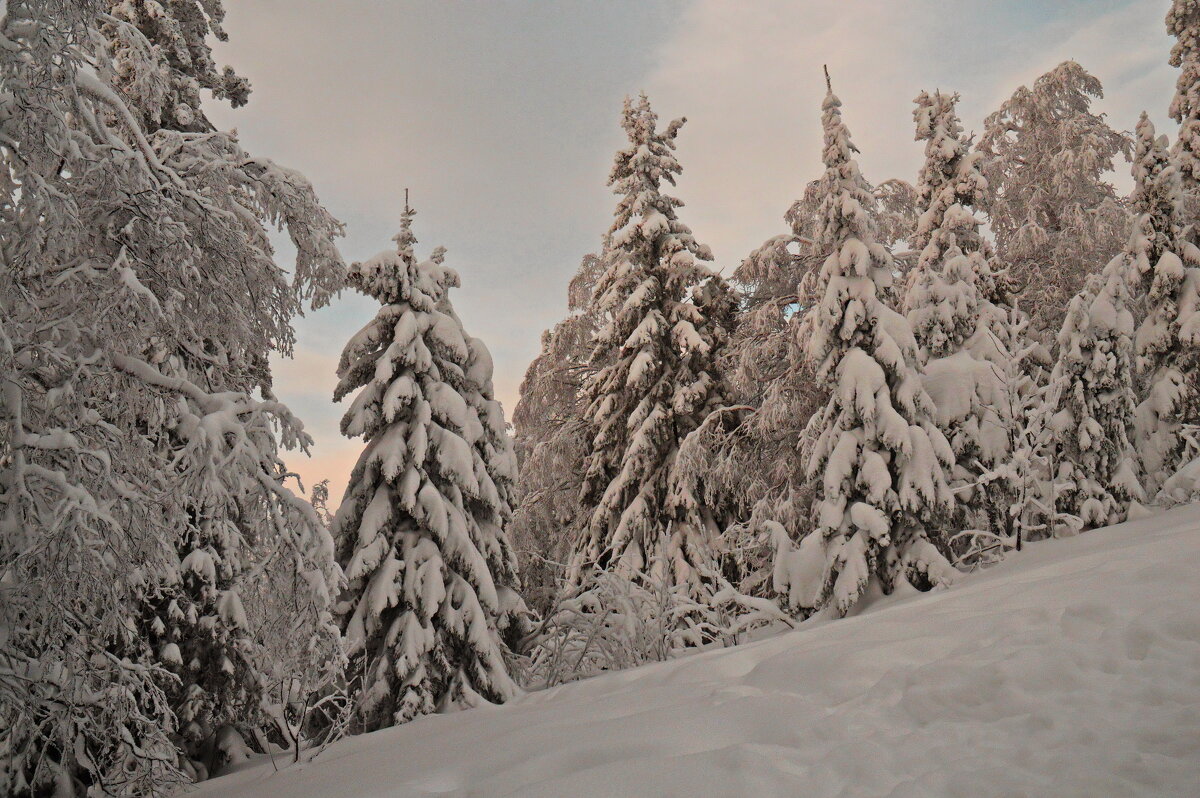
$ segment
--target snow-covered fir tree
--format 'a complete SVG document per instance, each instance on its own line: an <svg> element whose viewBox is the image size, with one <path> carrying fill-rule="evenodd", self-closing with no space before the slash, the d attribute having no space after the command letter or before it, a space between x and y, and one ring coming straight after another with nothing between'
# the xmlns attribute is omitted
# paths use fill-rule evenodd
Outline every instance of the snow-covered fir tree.
<svg viewBox="0 0 1200 798"><path fill-rule="evenodd" d="M545 613L553 603L573 541L580 535L590 516L579 502L585 462L590 440L584 415L586 407L582 387L598 366L591 360L592 338L599 327L592 295L604 261L591 253L584 258L568 289L568 317L543 334L541 351L527 369L513 415L516 454L519 462L518 497L509 531L517 553L524 595L534 609Z"/></svg>
<svg viewBox="0 0 1200 798"><path fill-rule="evenodd" d="M1192 455L1181 432L1184 426L1200 422L1200 316L1196 312L1200 296L1200 252L1194 243L1191 228L1182 217L1179 172L1168 151L1166 136L1158 136L1152 123L1144 112L1136 128L1136 149L1133 168L1135 187L1131 201L1136 216L1127 249L1130 266L1145 294L1147 314L1139 326L1135 337L1137 364L1147 390L1136 412L1137 446L1143 467L1145 486L1153 492Z"/></svg>
<svg viewBox="0 0 1200 798"><path fill-rule="evenodd" d="M670 547L675 557L673 583L680 583L679 575L688 574L693 591L700 578L709 581L715 578L726 553L721 534L735 519L740 497L733 497L722 483L699 471L684 469L680 456L684 443L697 428L712 419L723 419L726 415L728 389L721 367L721 354L727 346L729 332L736 327L737 302L725 279L715 275L690 290L690 308L697 333L693 336L677 321L675 326L677 339L684 352L676 378L678 383L671 403L676 414L672 432L692 428L679 444L668 472L667 508L672 512Z"/></svg>
<svg viewBox="0 0 1200 798"><path fill-rule="evenodd" d="M505 701L517 692L506 661L511 643L524 632L524 606L516 593L516 561L504 529L509 516L515 462L500 406L492 396L491 360L483 343L466 335L450 304L447 292L460 283L457 273L443 265L443 250L437 248L428 260L418 261L413 253L412 212L406 208L395 248L351 267L350 285L383 305L373 319L349 341L340 359L335 401L358 391L342 422L342 433L366 440L334 522L338 559L349 583L337 606L350 660L348 679L357 686L356 723L363 731L383 728L452 706Z"/></svg>
<svg viewBox="0 0 1200 798"><path fill-rule="evenodd" d="M293 611L325 646L333 642L327 603L338 581L331 539L310 506L287 488L279 446L305 448L309 441L298 422L271 393L270 354L292 351L291 319L308 300L320 305L342 281L344 269L332 242L342 229L319 204L304 177L244 152L232 135L213 130L194 99L171 88L193 81L217 90L206 38L219 34L220 4L47 3L8 3L2 22L3 107L22 111L2 114L4 285L0 287L3 372L10 377L0 402L5 431L0 437L0 658L13 679L0 679L0 792L160 794L184 775L201 776L259 725L265 620L250 613L245 578L251 561L288 569L299 584ZM299 250L290 276L275 262L266 225L285 227ZM227 72L222 97L244 101L246 85ZM177 125L163 122L167 101Z"/></svg>
<svg viewBox="0 0 1200 798"><path fill-rule="evenodd" d="M926 364L923 383L937 409L936 420L952 447L956 459L948 477L959 501L958 527L992 530L1002 527L1008 512L1007 496L1001 491L980 486L981 473L1006 457L1009 418L1001 411L1002 376L1010 356L999 332L1010 309L1005 275L994 273L992 246L983 236L976 210L986 200L987 182L982 173L982 153L971 152L956 113L958 95L939 92L919 94L915 101L916 140L925 142L925 161L919 173L918 190L920 213L908 241L918 259L908 275L903 305Z"/></svg>
<svg viewBox="0 0 1200 798"><path fill-rule="evenodd" d="M919 173L917 188L919 214L908 242L918 258L909 276L905 304L916 340L930 357L942 357L963 347L975 335L981 316L986 324L989 320L987 305L1006 300L1005 283L992 271L992 248L980 231L981 222L974 212L985 202L988 183L982 173L982 154L971 153L956 112L958 94L920 92L915 101L916 140L925 142L925 161ZM942 274L949 269L953 275Z"/></svg>
<svg viewBox="0 0 1200 798"><path fill-rule="evenodd" d="M1058 341L1059 355L1051 381L1064 380L1057 412L1052 423L1057 442L1056 491L1057 512L1077 519L1081 529L1123 522L1131 501L1142 499L1136 455L1130 442L1136 398L1132 384L1134 320L1127 278L1127 261L1122 253L1109 262L1101 275L1093 275L1071 302Z"/></svg>
<svg viewBox="0 0 1200 798"><path fill-rule="evenodd" d="M1179 169L1184 208L1190 222L1195 223L1200 204L1197 194L1200 190L1200 3L1195 0L1174 0L1166 18L1167 32L1177 39L1170 53L1170 64L1180 69L1175 92L1168 113L1180 126L1173 152Z"/></svg>
<svg viewBox="0 0 1200 798"><path fill-rule="evenodd" d="M1113 169L1116 157L1129 154L1129 141L1090 108L1094 99L1103 97L1101 82L1073 61L1066 61L1037 79L1031 88L1022 85L998 110L987 117L978 148L989 155L985 170L991 194L987 205L998 256L1032 316L1033 333L1049 345L1060 327L1071 297L1082 287L1086 276L1111 259L1121 249L1128 227L1128 213L1104 175Z"/></svg>
<svg viewBox="0 0 1200 798"><path fill-rule="evenodd" d="M947 559L942 525L954 505L944 472L954 461L951 448L933 420L934 409L921 384L918 349L907 320L882 302L879 295L892 283L894 267L889 250L877 242L869 210L874 198L859 170L839 99L829 90L822 105L825 173L821 180L821 227L816 246L826 256L820 276L823 297L808 319L812 334L807 347L818 378L835 382L828 403L810 422L813 443L807 468L814 483L816 528L802 540L797 551L783 546L776 563L775 585L791 609L809 614L830 605L838 615L848 614L873 582L886 594L905 581L921 589L950 583L955 571Z"/></svg>
<svg viewBox="0 0 1200 798"><path fill-rule="evenodd" d="M574 583L582 582L593 568L647 575L671 584L696 585L713 558L711 528L688 517L687 497L670 494L669 482L679 443L722 401L722 386L714 364L727 333L710 309L722 306L728 293L720 279L698 261L712 260L710 250L697 242L675 211L683 203L660 190L664 181L673 184L681 169L674 155L675 138L684 120L674 121L661 130L646 96L626 101L621 122L630 143L617 154L609 182L620 198L604 251L604 271L597 283L594 302L603 319L591 360L601 367L585 386L591 443L580 497L591 514L585 532L576 543L568 578Z"/></svg>

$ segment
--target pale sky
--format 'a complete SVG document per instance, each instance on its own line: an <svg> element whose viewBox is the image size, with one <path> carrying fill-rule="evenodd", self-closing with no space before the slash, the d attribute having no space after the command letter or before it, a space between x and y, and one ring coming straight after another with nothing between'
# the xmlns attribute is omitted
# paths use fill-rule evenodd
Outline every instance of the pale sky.
<svg viewBox="0 0 1200 798"><path fill-rule="evenodd" d="M912 100L922 88L961 92L963 125L971 131L1016 88L1071 57L1103 81L1107 97L1097 106L1117 129L1130 130L1146 108L1162 132L1175 133L1166 115L1177 72L1166 63L1171 42L1162 23L1170 0L618 0L370 2L366 0L237 0L227 3L229 42L217 54L254 85L249 105L236 111L210 102L210 115L221 128L238 128L244 148L307 174L330 211L348 226L340 250L349 263L391 247L406 187L411 191L419 256L441 244L464 283L451 297L469 332L485 341L494 355L496 393L510 415L525 368L538 351L540 332L564 316L567 283L584 255L597 249L616 201L605 184L614 151L623 144L618 121L623 96L645 90L662 120L687 116L679 141L681 218L716 253L716 267L727 273L762 240L785 231L782 213L820 171L821 64L828 64L868 180L915 179L922 149L913 139ZM339 437L338 423L345 406L331 402L340 348L376 311L375 303L348 291L330 307L298 320L297 358L276 364L276 391L302 419L316 443L312 458L287 457L307 487L327 477L336 502L363 442ZM1123 164L1113 181L1127 189L1129 169Z"/></svg>

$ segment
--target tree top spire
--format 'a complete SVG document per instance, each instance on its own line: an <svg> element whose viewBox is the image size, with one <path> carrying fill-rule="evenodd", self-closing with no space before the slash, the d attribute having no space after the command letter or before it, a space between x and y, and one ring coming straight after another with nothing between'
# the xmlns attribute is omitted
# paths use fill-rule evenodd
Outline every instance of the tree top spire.
<svg viewBox="0 0 1200 798"><path fill-rule="evenodd" d="M407 260L411 260L413 256L413 246L416 242L415 236L412 232L412 221L416 211L410 206L409 197L409 190L406 186L404 191L405 195L404 208L401 215L400 231L391 239L397 244L397 252Z"/></svg>

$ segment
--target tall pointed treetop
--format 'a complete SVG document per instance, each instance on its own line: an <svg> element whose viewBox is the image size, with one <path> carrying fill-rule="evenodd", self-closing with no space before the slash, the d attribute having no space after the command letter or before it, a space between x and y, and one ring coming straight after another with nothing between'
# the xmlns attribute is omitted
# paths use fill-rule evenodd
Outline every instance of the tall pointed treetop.
<svg viewBox="0 0 1200 798"><path fill-rule="evenodd" d="M675 212L683 203L661 191L663 181L672 184L682 169L673 153L682 118L661 129L645 95L635 101L627 99L621 117L629 144L617 153L609 181L619 198L603 258L605 268L597 283L593 301L600 323L591 360L599 369L585 384L592 443L580 495L591 514L589 526L576 545L570 576L577 583L594 567L617 568L632 574L648 574L678 582L693 582L709 552L680 525L690 505L683 497L669 495L668 487L679 443L721 398L721 382L715 367L717 354L726 337L717 297L727 293L722 280L697 261L711 260L711 251L697 241ZM670 527L673 541L663 546Z"/></svg>
<svg viewBox="0 0 1200 798"><path fill-rule="evenodd" d="M506 665L506 647L521 630L524 608L518 597L515 560L505 532L515 465L500 406L493 400L491 359L482 343L466 334L450 303L447 291L460 283L457 273L443 265L440 247L424 262L413 256L412 209L405 208L395 251L384 252L350 268L350 284L383 304L373 319L349 341L339 362L335 401L358 391L342 421L343 434L367 441L334 522L338 559L349 583L337 606L353 679L362 685L355 704L359 727L371 731L449 706L506 700L517 692Z"/></svg>
<svg viewBox="0 0 1200 798"><path fill-rule="evenodd" d="M874 199L853 158L855 150L841 115L841 103L829 88L823 103L825 173L819 183L821 230L817 245L826 256L821 272L821 303L806 317L810 358L819 378L835 381L827 405L811 418L808 434L813 442L807 470L813 485L816 528L804 538L796 555L781 551L774 584L795 610L809 613L830 605L841 615L848 613L874 580L887 593L903 579L923 588L951 581L953 568L946 562L934 522L949 511L953 501L942 470L953 460L949 445L933 422L933 406L921 386L916 342L905 318L888 307L879 294L892 281L892 255L878 242L869 210Z"/></svg>

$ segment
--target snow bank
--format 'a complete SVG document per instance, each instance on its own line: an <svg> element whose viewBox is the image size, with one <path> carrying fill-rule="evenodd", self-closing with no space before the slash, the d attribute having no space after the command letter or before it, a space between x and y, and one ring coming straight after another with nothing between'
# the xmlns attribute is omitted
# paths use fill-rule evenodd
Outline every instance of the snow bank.
<svg viewBox="0 0 1200 798"><path fill-rule="evenodd" d="M883 599L848 620L804 623L799 630L732 649L710 652L531 694L503 707L426 717L406 725L343 741L309 763L274 771L269 762L204 784L196 795L242 797L492 795L551 796L633 795L878 796L1196 796L1200 772L1200 505L1070 538L1040 543L987 572L963 579L953 590Z"/></svg>

